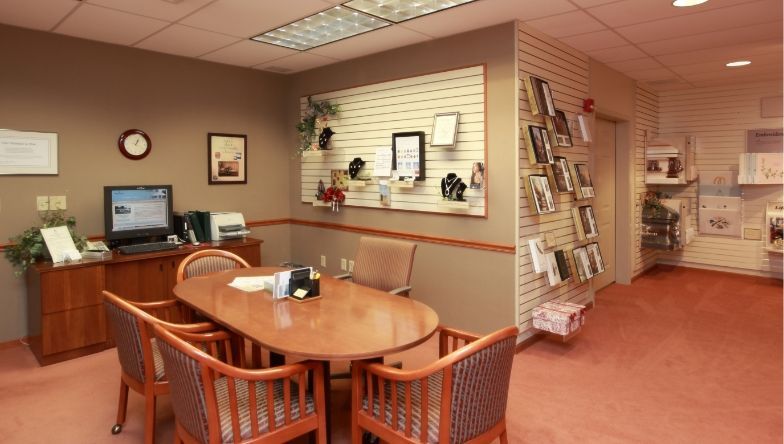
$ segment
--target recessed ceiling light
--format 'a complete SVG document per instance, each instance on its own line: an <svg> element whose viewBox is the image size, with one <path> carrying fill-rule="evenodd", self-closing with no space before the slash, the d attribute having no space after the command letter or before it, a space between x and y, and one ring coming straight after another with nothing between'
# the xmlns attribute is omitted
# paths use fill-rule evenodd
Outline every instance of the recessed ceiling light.
<svg viewBox="0 0 784 444"><path fill-rule="evenodd" d="M738 67L745 66L751 64L751 61L745 60L739 60L737 61L733 61L726 64L727 67Z"/></svg>
<svg viewBox="0 0 784 444"><path fill-rule="evenodd" d="M351 0L342 4L345 6L373 15L394 23L399 23L411 19L476 1L477 0Z"/></svg>
<svg viewBox="0 0 784 444"><path fill-rule="evenodd" d="M357 35L390 25L390 23L376 19L368 15L337 6L332 8L256 36L252 40L303 51L349 37Z"/></svg>
<svg viewBox="0 0 784 444"><path fill-rule="evenodd" d="M675 0L672 2L673 6L680 7L689 7L698 5L706 2L709 0Z"/></svg>

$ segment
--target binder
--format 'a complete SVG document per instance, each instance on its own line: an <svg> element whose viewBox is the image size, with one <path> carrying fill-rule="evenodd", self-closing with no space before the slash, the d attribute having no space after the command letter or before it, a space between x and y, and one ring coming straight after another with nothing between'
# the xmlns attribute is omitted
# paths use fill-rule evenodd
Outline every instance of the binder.
<svg viewBox="0 0 784 444"><path fill-rule="evenodd" d="M203 231L204 239L203 241L209 241L213 240L211 236L210 211L194 211L198 220L201 225Z"/></svg>
<svg viewBox="0 0 784 444"><path fill-rule="evenodd" d="M188 212L189 219L193 230L199 242L205 242L206 240L203 228L199 218L194 211L190 211L192 212Z"/></svg>

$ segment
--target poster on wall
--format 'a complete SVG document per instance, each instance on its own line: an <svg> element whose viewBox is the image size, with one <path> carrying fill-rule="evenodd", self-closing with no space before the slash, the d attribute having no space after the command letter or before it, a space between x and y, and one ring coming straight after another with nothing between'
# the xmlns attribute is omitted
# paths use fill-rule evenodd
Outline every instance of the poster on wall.
<svg viewBox="0 0 784 444"><path fill-rule="evenodd" d="M776 153L781 154L784 141L784 132L781 127L777 129L755 129L747 130L746 147L746 153Z"/></svg>
<svg viewBox="0 0 784 444"><path fill-rule="evenodd" d="M238 134L208 133L208 184L247 184L247 160L246 155L247 151L247 136Z"/></svg>
<svg viewBox="0 0 784 444"><path fill-rule="evenodd" d="M0 130L0 175L58 175L58 134L26 131Z"/></svg>

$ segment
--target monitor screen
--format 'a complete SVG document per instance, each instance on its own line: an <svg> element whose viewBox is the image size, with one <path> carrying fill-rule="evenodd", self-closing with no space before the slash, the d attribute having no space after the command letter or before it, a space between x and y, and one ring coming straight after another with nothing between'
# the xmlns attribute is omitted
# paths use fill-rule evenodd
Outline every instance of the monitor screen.
<svg viewBox="0 0 784 444"><path fill-rule="evenodd" d="M107 240L114 240L155 236L173 234L173 218L172 185L151 185L149 186L104 186L104 202L105 236Z"/></svg>

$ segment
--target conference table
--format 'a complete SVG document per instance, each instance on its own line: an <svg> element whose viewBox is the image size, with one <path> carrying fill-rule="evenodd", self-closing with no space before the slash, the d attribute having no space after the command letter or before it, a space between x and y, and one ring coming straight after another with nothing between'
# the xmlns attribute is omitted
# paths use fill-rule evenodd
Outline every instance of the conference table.
<svg viewBox="0 0 784 444"><path fill-rule="evenodd" d="M438 326L438 317L434 310L418 301L323 275L320 280L320 298L298 302L288 298L274 299L269 291L246 292L228 285L237 277L268 276L286 269L275 267L257 267L236 269L187 279L174 287L174 294L182 302L230 330L243 336L271 352L271 365L282 364L281 356L293 356L321 361L324 365L327 402L327 423L330 430L330 361L369 360L408 349L424 342L432 336Z"/></svg>

